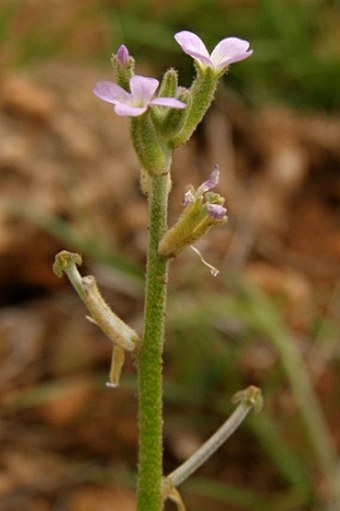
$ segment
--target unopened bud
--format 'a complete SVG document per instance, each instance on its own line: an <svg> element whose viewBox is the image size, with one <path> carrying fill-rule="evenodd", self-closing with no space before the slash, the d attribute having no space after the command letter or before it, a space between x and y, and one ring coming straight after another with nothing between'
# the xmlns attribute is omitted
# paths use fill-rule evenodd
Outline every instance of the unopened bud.
<svg viewBox="0 0 340 511"><path fill-rule="evenodd" d="M129 52L125 45L121 45L118 49L116 54L112 54L111 62L113 69L115 78L115 82L121 87L127 91L129 91L129 82L130 78L134 75L134 71L135 63L134 58L130 56Z"/></svg>

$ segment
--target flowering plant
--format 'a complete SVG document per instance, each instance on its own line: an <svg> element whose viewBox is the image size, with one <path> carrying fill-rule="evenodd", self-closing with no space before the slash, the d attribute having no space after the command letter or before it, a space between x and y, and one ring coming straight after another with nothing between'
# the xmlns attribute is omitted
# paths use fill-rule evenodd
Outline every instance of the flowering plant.
<svg viewBox="0 0 340 511"><path fill-rule="evenodd" d="M184 196L182 213L174 226L167 229L167 212L172 154L175 148L189 139L212 102L218 81L230 64L250 57L249 43L235 37L224 39L218 44L210 55L199 36L184 30L174 36L185 53L193 57L196 63L196 76L190 88L186 89L178 86L178 76L176 70L168 69L160 83L157 79L134 74L135 62L123 44L111 58L116 82L102 81L95 86L93 93L99 98L114 105L115 114L130 118L130 130L132 142L141 167L142 190L147 194L149 207L149 240L147 258L144 318L144 328L141 336L118 317L105 302L99 291L93 276L82 277L78 270L81 260L79 255L63 251L56 256L54 270L59 277L65 272L87 308L91 319L113 341L113 352L108 387L117 387L126 352L131 353L135 356L138 374L139 424L139 450L137 511L161 511L166 498L173 500L179 511L185 509L177 487L213 453L233 432L252 408L258 408L261 403L261 394L257 388L251 387L237 394L234 401L239 404L233 414L195 454L168 476L163 476L162 461L163 446L162 439L162 358L164 339L164 322L169 262L187 247L202 237L212 226L227 222L223 196L211 191L218 185L219 171L217 164L213 169L209 178L196 189L190 185Z"/></svg>

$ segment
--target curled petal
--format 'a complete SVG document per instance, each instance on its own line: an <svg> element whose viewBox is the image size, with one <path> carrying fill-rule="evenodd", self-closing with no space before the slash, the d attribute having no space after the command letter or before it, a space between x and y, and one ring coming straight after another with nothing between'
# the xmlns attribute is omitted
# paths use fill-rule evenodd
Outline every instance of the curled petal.
<svg viewBox="0 0 340 511"><path fill-rule="evenodd" d="M206 192L214 188L215 188L219 181L219 169L218 165L215 165L208 180L202 183L197 190L197 195L202 195Z"/></svg>
<svg viewBox="0 0 340 511"><path fill-rule="evenodd" d="M248 58L252 54L252 50L249 49L249 42L235 37L229 37L219 42L211 54L211 60L216 69L221 69L231 64L242 60Z"/></svg>
<svg viewBox="0 0 340 511"><path fill-rule="evenodd" d="M210 217L214 219L215 220L219 220L224 218L227 211L222 205L216 204L208 204L207 207L208 212Z"/></svg>
<svg viewBox="0 0 340 511"><path fill-rule="evenodd" d="M191 202L194 202L195 200L195 196L191 190L189 190L184 194L184 198L182 202L182 205L185 206Z"/></svg>
<svg viewBox="0 0 340 511"><path fill-rule="evenodd" d="M206 63L209 65L210 60L208 51L205 45L201 39L195 34L189 31L182 31L174 35L176 41L181 47L184 52L189 55L200 60L202 59L207 61Z"/></svg>
<svg viewBox="0 0 340 511"><path fill-rule="evenodd" d="M196 190L191 186L188 191L184 194L184 198L182 204L184 207L190 202L195 202L196 199L202 198L205 193L212 189L218 184L219 178L219 169L218 165L214 165L213 169L209 178L209 179L202 183Z"/></svg>

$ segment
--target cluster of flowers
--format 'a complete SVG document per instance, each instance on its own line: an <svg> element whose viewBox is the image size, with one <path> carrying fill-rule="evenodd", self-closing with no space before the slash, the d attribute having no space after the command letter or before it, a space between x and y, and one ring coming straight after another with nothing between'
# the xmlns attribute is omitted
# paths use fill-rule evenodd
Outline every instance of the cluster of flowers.
<svg viewBox="0 0 340 511"><path fill-rule="evenodd" d="M99 98L114 105L114 110L117 115L131 117L131 136L134 147L145 176L169 173L172 150L189 139L212 102L218 80L227 70L230 64L243 60L252 54L248 41L233 37L226 38L219 42L210 55L201 39L194 32L182 31L175 35L175 39L185 53L195 59L196 77L189 89L178 86L177 72L170 68L164 75L161 84L157 79L134 74L134 60L125 46L121 45L116 54L112 56L112 61L116 82L102 81L97 84L93 92ZM174 257L190 243L202 236L211 225L226 221L226 210L223 206L224 200L220 195L208 191L217 186L219 173L216 166L208 180L195 191L191 188L185 195L183 204L185 208L179 221L160 245L160 253L167 257Z"/></svg>
<svg viewBox="0 0 340 511"><path fill-rule="evenodd" d="M102 81L97 84L93 92L99 98L114 105L114 109L117 115L124 116L139 116L146 112L147 109L154 106L161 106L170 108L181 109L186 107L185 103L173 97L164 97L154 96L159 85L159 81L154 78L150 78L138 75L134 75L129 78L130 93L121 86L115 83L108 81ZM175 35L175 39L181 47L183 51L194 59L204 73L208 68L217 76L224 72L229 65L247 58L252 54L247 41L233 37L226 38L219 42L210 55L201 39L195 34L188 31L181 31ZM116 56L116 60L124 67L129 68L131 61L128 50L123 44L118 50Z"/></svg>
<svg viewBox="0 0 340 511"><path fill-rule="evenodd" d="M178 86L177 73L172 68L165 73L161 85L157 79L134 74L134 60L125 46L121 45L112 60L116 83L109 81L101 81L94 88L94 94L101 99L112 104L117 115L131 117L131 135L133 144L142 167L142 175L151 177L169 175L172 149L188 140L211 103L218 80L232 63L242 60L251 55L248 42L234 37L223 39L210 54L204 44L198 36L188 31L181 31L175 35L175 39L186 53L195 59L197 76L189 90ZM135 350L140 341L136 332L122 321L110 308L103 299L93 276L82 277L77 268L82 262L80 256L63 250L55 257L54 272L60 277L65 273L89 311L89 320L98 325L114 344L109 382L108 386L117 386L126 351L130 352ZM184 209L175 225L166 232L158 246L158 255L165 258L173 258L198 239L213 225L224 223L227 219L224 198L212 191L218 183L220 169L215 165L208 180L205 181L196 189L191 185L184 196L183 203Z"/></svg>

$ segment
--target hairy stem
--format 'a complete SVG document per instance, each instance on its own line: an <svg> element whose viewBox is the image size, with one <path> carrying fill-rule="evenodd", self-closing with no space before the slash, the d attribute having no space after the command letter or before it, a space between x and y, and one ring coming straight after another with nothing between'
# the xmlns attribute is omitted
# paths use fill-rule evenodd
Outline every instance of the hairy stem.
<svg viewBox="0 0 340 511"><path fill-rule="evenodd" d="M163 504L161 483L162 479L162 360L164 329L164 321L168 264L167 259L158 255L158 245L166 230L167 216L167 192L168 174L152 176L151 191L149 197L149 241L146 280L146 290L144 320L144 334L140 350L137 356L138 370L139 416L139 455L138 478L137 511L161 511Z"/></svg>

